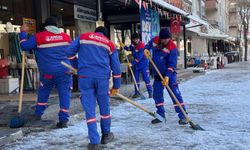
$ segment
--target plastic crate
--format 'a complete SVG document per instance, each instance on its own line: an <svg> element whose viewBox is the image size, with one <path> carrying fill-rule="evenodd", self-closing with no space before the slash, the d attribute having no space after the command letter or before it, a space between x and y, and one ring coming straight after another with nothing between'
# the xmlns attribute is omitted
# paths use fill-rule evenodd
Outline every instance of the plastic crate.
<svg viewBox="0 0 250 150"><path fill-rule="evenodd" d="M19 82L18 78L12 78L8 79L0 79L0 93L3 94L17 93L19 90Z"/></svg>

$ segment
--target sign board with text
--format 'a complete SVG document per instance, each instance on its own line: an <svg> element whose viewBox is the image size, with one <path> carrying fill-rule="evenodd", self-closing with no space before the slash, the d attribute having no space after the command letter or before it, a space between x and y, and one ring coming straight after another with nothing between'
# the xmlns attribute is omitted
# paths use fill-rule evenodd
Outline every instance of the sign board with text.
<svg viewBox="0 0 250 150"><path fill-rule="evenodd" d="M154 38L153 37L158 35L160 30L160 21L159 16L157 12L157 11L151 9L145 10L142 6L140 13L141 29L141 38L144 43L146 43L152 39L150 38Z"/></svg>
<svg viewBox="0 0 250 150"><path fill-rule="evenodd" d="M36 20L35 19L27 18L23 18L23 25L27 27L28 29L28 31L27 32L31 34L37 33L36 32Z"/></svg>
<svg viewBox="0 0 250 150"><path fill-rule="evenodd" d="M80 6L78 5L74 5L74 18L80 20L89 22L93 22L95 23L97 19L97 14L96 10L85 7Z"/></svg>

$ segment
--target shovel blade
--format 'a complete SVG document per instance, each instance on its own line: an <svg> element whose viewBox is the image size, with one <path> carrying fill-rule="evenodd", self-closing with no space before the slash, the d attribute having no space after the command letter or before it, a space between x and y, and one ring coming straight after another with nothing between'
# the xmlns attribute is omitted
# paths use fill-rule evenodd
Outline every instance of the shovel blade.
<svg viewBox="0 0 250 150"><path fill-rule="evenodd" d="M165 123L166 123L166 119L163 117L159 115L159 114L154 112L154 117Z"/></svg>
<svg viewBox="0 0 250 150"><path fill-rule="evenodd" d="M191 120L189 123L192 129L197 130L205 131L205 129L204 129L197 124L194 124Z"/></svg>
<svg viewBox="0 0 250 150"><path fill-rule="evenodd" d="M146 97L141 93L140 94L141 99L144 99L145 101Z"/></svg>

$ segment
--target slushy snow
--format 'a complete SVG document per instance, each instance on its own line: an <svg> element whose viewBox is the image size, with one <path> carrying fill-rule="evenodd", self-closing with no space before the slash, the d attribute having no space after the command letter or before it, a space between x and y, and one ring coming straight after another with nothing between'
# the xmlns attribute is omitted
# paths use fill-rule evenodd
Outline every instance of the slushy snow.
<svg viewBox="0 0 250 150"><path fill-rule="evenodd" d="M171 100L165 90L165 103L167 122L154 125L150 123L153 118L137 108L128 103L124 103L117 106L112 107L112 131L115 135L115 141L101 147L106 150L211 150L249 150L250 148L250 69L250 63L237 63L228 65L225 69L221 70L209 71L205 75L194 78L184 83L180 84L180 90L187 106L187 110L191 119L207 131L197 131L193 130L187 126L178 126L178 118L173 108ZM19 141L5 147L4 150L29 150L34 149L38 150L42 149L51 150L75 150L80 149L84 150L89 142L87 136L87 127L85 121L79 121L69 128L52 130L47 132L33 133ZM136 101L150 110L155 112L155 107L153 99L139 100Z"/></svg>

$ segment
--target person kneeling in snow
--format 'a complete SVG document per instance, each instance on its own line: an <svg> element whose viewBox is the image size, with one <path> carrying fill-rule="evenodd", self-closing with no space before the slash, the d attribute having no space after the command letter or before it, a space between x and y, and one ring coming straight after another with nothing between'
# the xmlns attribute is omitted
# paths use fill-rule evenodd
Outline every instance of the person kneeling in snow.
<svg viewBox="0 0 250 150"><path fill-rule="evenodd" d="M153 58L152 59L161 73L164 78L163 82L160 77L157 73L155 69L153 69L154 76L153 93L153 98L155 101L156 106L158 114L165 118L164 100L163 91L165 86L169 85L169 86L181 104L184 110L186 111L181 94L179 90L178 85L176 79L176 69L178 56L178 52L177 48L175 44L171 39L171 35L168 29L166 28L162 28L159 35L150 40L146 46L145 45L145 49L144 53L147 58L151 57L151 54L149 50L152 49L152 53ZM187 124L185 117L174 100L172 96L171 98L172 99L175 109L176 113L178 113L179 121L179 125L183 125ZM158 123L162 122L161 121L157 119L153 119L151 123L153 124Z"/></svg>
<svg viewBox="0 0 250 150"><path fill-rule="evenodd" d="M88 148L90 150L95 150L99 149L100 137L97 130L96 107L96 102L98 103L100 111L101 119L101 131L102 133L101 144L106 144L110 142L115 138L110 128L111 124L109 89L109 81L111 69L113 74L113 87L110 92L111 96L117 94L120 87L121 81L121 75L120 64L117 51L114 44L107 38L107 29L104 27L99 27L93 32L88 32L80 35L71 45L68 52L67 56L73 56L78 52L78 68L79 86L81 94L81 102L86 114L86 120L88 128L88 133L90 141Z"/></svg>
<svg viewBox="0 0 250 150"><path fill-rule="evenodd" d="M62 128L67 127L67 123L69 119L69 113L71 89L72 78L70 74L70 70L67 68L61 65L61 60L70 65L70 61L67 57L65 52L67 47L70 45L71 41L70 37L66 34L61 32L57 26L57 22L58 22L56 17L50 17L46 19L45 26L45 31L37 33L29 38L27 34L27 27L23 26L21 27L20 40L20 45L23 51L29 51L33 49L36 57L36 61L39 69L40 75L40 86L38 92L38 98L35 113L30 119L40 120L44 112L48 105L48 99L51 91L53 87L57 88L59 96L60 107L59 114L59 121L57 124L57 128ZM77 61L76 59L73 60Z"/></svg>

